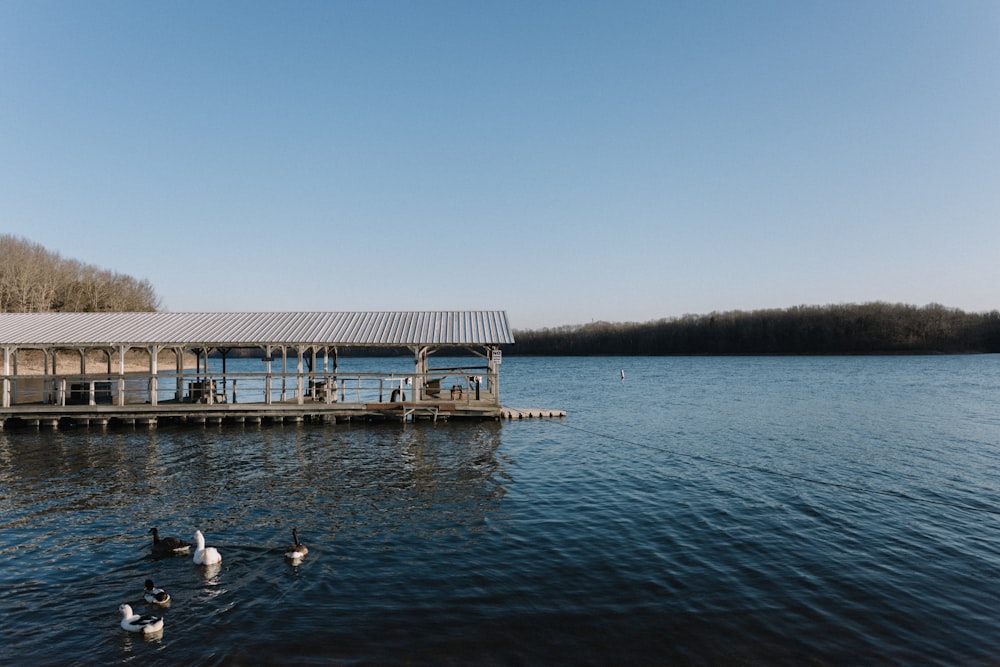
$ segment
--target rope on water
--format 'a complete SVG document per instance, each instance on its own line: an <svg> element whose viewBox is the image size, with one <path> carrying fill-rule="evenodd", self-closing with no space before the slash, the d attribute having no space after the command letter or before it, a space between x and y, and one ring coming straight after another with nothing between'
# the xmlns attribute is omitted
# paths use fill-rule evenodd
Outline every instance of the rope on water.
<svg viewBox="0 0 1000 667"><path fill-rule="evenodd" d="M554 423L566 428L602 438L683 458L725 466L822 486L837 488L865 494L886 496L909 501L992 515L1000 517L1000 510L987 507L975 507L960 503L915 496L898 491L879 489L813 478L793 473L788 473L762 467L737 463L705 455L695 454L634 441L620 437L575 426L561 420Z"/></svg>

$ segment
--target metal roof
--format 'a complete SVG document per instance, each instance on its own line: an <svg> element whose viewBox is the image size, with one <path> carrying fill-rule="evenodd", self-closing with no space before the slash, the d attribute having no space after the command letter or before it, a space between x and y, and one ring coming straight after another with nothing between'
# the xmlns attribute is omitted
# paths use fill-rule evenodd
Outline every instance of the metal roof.
<svg viewBox="0 0 1000 667"><path fill-rule="evenodd" d="M505 311L367 311L345 312L216 312L0 313L0 346L29 347L33 346L78 347L129 345L155 345L193 347L253 347L263 345L383 346L388 347L419 345L500 345L514 342Z"/></svg>

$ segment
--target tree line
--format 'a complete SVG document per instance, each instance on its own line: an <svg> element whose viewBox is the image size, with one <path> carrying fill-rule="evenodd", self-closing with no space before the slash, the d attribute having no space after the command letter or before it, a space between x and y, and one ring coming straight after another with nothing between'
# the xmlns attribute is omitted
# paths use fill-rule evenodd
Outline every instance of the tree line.
<svg viewBox="0 0 1000 667"><path fill-rule="evenodd" d="M516 343L504 354L550 356L565 355L795 355L978 353L1000 353L1000 312L970 313L936 304L919 306L873 302L872 303L818 306L799 306L783 309L717 312L639 323L594 322L590 324L514 332Z"/></svg>
<svg viewBox="0 0 1000 667"><path fill-rule="evenodd" d="M27 239L5 234L0 236L0 312L125 312L154 311L159 308L160 300L151 284L147 281L70 259L66 259Z"/></svg>
<svg viewBox="0 0 1000 667"><path fill-rule="evenodd" d="M505 354L549 356L568 355L694 355L1000 353L1000 312L970 313L936 304L921 306L873 302L820 306L800 306L784 309L716 312L638 323L599 322L535 330L514 330L516 345L504 347ZM157 311L160 301L150 282L60 256L29 240L0 233L0 312L122 312ZM343 356L384 355L385 349L343 349ZM440 353L466 354L465 350L444 350Z"/></svg>

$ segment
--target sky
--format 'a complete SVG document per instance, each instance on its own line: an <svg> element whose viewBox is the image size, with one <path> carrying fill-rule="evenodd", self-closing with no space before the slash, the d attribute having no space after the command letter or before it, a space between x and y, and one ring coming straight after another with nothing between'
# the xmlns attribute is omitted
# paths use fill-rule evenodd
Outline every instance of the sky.
<svg viewBox="0 0 1000 667"><path fill-rule="evenodd" d="M515 330L601 322L641 322L710 312L881 301L919 305L935 303L976 313L1000 308L1000 4L994 0L737 0L510 0L222 1L0 0L0 232L26 238L62 256L150 281L167 311L506 310Z"/></svg>

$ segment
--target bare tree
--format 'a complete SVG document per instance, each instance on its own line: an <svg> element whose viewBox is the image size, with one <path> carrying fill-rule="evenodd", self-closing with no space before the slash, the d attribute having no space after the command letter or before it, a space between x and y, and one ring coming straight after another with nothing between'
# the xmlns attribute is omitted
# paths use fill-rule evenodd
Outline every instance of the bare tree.
<svg viewBox="0 0 1000 667"><path fill-rule="evenodd" d="M127 275L102 269L70 259L66 259L36 243L11 235L0 235L0 312L31 312L54 311L82 312L119 311L156 311L161 303L151 284L146 280L139 280Z"/></svg>

